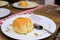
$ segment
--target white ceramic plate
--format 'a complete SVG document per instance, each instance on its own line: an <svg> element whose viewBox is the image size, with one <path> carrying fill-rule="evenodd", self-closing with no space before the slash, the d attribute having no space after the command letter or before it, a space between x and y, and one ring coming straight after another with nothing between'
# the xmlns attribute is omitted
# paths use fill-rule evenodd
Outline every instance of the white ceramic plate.
<svg viewBox="0 0 60 40"><path fill-rule="evenodd" d="M44 28L52 32L53 34L55 32L56 28L56 24L50 19L44 16L38 15L32 15L28 14L27 16L27 14L25 15L15 16L6 20L1 26L1 29L3 33L9 37L16 39L27 40L32 40L43 39L48 37L52 35L50 34L44 30L41 30L33 29L32 32L31 32L26 35L19 34L13 31L12 27L9 25L12 24L13 20L19 17L31 18L30 19L34 22L32 23L36 23L43 26ZM6 33L7 28L7 26L10 30L7 32ZM34 33L37 33L38 35L39 36L35 36Z"/></svg>
<svg viewBox="0 0 60 40"><path fill-rule="evenodd" d="M10 10L5 8L0 8L0 18L4 17L10 14Z"/></svg>
<svg viewBox="0 0 60 40"><path fill-rule="evenodd" d="M0 7L3 6L8 5L8 2L6 1L0 1Z"/></svg>
<svg viewBox="0 0 60 40"><path fill-rule="evenodd" d="M26 7L19 6L19 4L18 6L19 2L14 3L13 6L13 7L25 9L28 8L32 8L37 6L39 5L35 2L28 1L26 2L30 5Z"/></svg>

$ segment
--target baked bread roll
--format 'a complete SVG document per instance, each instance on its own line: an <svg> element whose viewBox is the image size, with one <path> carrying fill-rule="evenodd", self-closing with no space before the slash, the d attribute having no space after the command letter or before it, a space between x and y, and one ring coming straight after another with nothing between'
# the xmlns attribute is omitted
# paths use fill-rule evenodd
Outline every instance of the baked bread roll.
<svg viewBox="0 0 60 40"><path fill-rule="evenodd" d="M12 26L13 26L13 30L18 33L22 34L26 34L32 31L34 27L33 28L33 23L32 22L29 18L25 18L21 17L22 18L18 18L14 20Z"/></svg>
<svg viewBox="0 0 60 40"><path fill-rule="evenodd" d="M20 1L18 5L21 7L27 7L28 5L29 4L25 1Z"/></svg>

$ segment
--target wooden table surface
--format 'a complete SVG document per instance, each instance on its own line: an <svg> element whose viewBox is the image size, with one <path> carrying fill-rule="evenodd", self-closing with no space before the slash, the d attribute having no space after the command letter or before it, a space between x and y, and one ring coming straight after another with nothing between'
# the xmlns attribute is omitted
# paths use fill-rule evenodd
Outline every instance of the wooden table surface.
<svg viewBox="0 0 60 40"><path fill-rule="evenodd" d="M59 13L55 10L50 11L52 12L46 13L47 10L53 7L54 6L49 5L47 6L46 6L40 9L33 12L35 14L37 14L45 16L51 19L56 23L57 27L56 32L57 30L60 25L60 18ZM13 8L10 4L9 6L5 6L4 8L7 8L11 10L11 14L9 15L12 15L16 13L24 11L25 10ZM14 39L10 38L6 36L0 31L0 40L16 40ZM53 38L53 36L51 36L49 37L42 40L52 40ZM57 40L59 40L58 38ZM8 17L8 16L7 15L7 17ZM60 37L60 34L59 35Z"/></svg>

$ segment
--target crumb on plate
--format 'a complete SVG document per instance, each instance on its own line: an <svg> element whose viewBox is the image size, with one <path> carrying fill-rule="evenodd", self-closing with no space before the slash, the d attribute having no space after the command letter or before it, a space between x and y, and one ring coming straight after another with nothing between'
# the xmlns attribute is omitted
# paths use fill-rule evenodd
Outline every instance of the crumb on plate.
<svg viewBox="0 0 60 40"><path fill-rule="evenodd" d="M34 33L34 36L38 36L38 33Z"/></svg>

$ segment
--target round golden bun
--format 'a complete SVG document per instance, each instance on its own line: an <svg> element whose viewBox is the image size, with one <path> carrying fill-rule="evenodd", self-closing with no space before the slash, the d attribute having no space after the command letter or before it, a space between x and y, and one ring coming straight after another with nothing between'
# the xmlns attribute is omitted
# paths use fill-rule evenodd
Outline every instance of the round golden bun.
<svg viewBox="0 0 60 40"><path fill-rule="evenodd" d="M34 27L33 28L33 23L32 22L29 18L25 18L21 17L22 18L18 18L14 20L12 26L13 26L13 30L18 33L22 34L26 34L32 31Z"/></svg>
<svg viewBox="0 0 60 40"><path fill-rule="evenodd" d="M29 4L25 1L20 1L18 5L21 7L27 7L28 5Z"/></svg>

